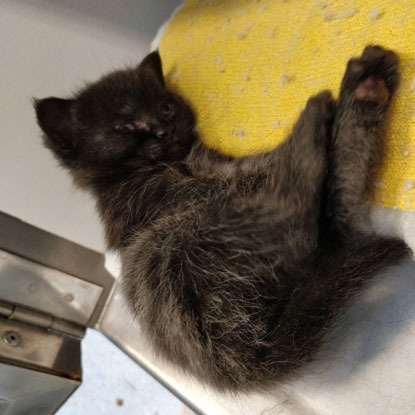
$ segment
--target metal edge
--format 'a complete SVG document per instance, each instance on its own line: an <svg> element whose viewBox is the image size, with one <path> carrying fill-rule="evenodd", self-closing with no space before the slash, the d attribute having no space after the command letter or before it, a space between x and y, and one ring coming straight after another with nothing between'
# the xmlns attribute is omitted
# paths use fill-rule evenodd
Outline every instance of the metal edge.
<svg viewBox="0 0 415 415"><path fill-rule="evenodd" d="M208 415L200 410L200 408L196 407L194 404L178 391L164 379L157 374L151 367L142 361L130 354L127 347L122 343L117 341L117 339L104 332L101 332L118 348L121 350L131 359L156 380L162 385L170 392L187 406L197 415Z"/></svg>

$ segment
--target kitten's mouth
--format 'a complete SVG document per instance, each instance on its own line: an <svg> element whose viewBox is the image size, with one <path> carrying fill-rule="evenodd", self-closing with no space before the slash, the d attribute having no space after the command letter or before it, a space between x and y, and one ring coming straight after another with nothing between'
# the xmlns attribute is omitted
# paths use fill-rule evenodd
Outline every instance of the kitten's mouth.
<svg viewBox="0 0 415 415"><path fill-rule="evenodd" d="M159 138L155 132L150 130L146 130L142 129L143 130L137 130L135 131L135 135L137 138L146 140L151 139L157 139Z"/></svg>

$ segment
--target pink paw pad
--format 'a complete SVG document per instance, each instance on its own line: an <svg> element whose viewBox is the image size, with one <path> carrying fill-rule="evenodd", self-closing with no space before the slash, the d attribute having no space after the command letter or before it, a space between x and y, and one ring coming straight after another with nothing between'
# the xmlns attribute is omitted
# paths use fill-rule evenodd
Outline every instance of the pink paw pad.
<svg viewBox="0 0 415 415"><path fill-rule="evenodd" d="M390 97L390 93L383 80L376 78L372 77L368 77L358 85L354 93L355 98L359 100L375 102L380 103L388 101Z"/></svg>

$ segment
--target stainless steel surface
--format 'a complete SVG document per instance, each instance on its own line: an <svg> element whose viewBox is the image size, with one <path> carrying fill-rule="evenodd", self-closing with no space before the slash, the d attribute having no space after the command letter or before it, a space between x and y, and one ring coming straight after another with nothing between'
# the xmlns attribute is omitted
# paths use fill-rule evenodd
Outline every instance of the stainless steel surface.
<svg viewBox="0 0 415 415"><path fill-rule="evenodd" d="M33 326L22 322L0 318L0 354L0 361L4 362L15 363L29 367L35 367L39 370L57 374L63 374L69 378L81 380L80 339L75 337L58 334L49 330Z"/></svg>
<svg viewBox="0 0 415 415"><path fill-rule="evenodd" d="M90 319L102 292L102 287L80 279L57 270L40 265L4 251L0 251L0 299L15 304L21 304L85 326Z"/></svg>
<svg viewBox="0 0 415 415"><path fill-rule="evenodd" d="M0 415L53 415L57 410L68 398L76 389L80 385L80 381L24 368L0 362Z"/></svg>

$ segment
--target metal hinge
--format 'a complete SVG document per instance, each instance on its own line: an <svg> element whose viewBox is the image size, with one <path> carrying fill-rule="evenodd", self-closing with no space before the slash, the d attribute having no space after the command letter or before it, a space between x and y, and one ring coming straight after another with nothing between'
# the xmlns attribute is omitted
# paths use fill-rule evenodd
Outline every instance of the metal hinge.
<svg viewBox="0 0 415 415"><path fill-rule="evenodd" d="M16 320L53 331L58 333L75 337L82 339L85 334L85 327L60 319L48 314L14 305L8 304L0 301L0 316L4 317L10 320Z"/></svg>

